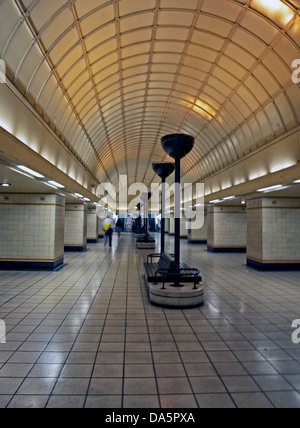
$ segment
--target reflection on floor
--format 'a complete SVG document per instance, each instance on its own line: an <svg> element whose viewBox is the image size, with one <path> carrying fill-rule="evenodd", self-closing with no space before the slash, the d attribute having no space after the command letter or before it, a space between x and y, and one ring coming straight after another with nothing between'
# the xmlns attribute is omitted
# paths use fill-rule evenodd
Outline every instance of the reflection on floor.
<svg viewBox="0 0 300 428"><path fill-rule="evenodd" d="M65 407L136 408L257 407L300 407L300 345L294 345L291 339L293 320L300 318L300 272L259 272L245 267L245 254L210 254L204 245L189 246L182 241L182 259L192 266L200 268L206 285L205 306L187 310L165 309L153 306L149 302L143 279L143 262L147 252L136 249L135 240L130 234L123 234L120 240L115 236L112 249L104 248L103 243L89 245L86 253L66 253L65 260L67 266L59 272L0 272L0 318L6 322L7 344L0 344L0 407ZM168 238L167 247L172 250L172 238Z"/></svg>

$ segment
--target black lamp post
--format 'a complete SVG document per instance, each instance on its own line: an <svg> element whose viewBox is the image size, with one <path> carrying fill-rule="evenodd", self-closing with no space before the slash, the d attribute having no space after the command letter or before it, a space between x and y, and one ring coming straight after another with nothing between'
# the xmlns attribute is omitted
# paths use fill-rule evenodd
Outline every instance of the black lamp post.
<svg viewBox="0 0 300 428"><path fill-rule="evenodd" d="M173 134L163 137L161 141L162 146L166 153L175 159L175 246L174 251L175 255L174 272L174 287L180 287L180 219L181 197L181 192L179 191L179 187L181 180L181 159L185 157L194 147L194 137L184 134Z"/></svg>
<svg viewBox="0 0 300 428"><path fill-rule="evenodd" d="M144 237L137 240L137 243L152 243L154 242L155 244L155 240L152 238L148 236L148 202L152 195L151 193L145 193L141 195L141 198L144 203L144 228L145 230Z"/></svg>
<svg viewBox="0 0 300 428"><path fill-rule="evenodd" d="M165 201L166 193L165 188L166 178L170 176L174 171L175 167L173 163L167 163L159 162L157 163L153 163L152 166L154 171L162 180L162 209L161 230L161 253L163 254L165 251Z"/></svg>

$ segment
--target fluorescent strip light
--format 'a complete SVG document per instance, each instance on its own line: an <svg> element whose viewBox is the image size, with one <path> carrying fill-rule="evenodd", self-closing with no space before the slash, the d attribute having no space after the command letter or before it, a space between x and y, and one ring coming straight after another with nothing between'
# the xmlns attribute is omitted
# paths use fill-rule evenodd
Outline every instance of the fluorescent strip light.
<svg viewBox="0 0 300 428"><path fill-rule="evenodd" d="M79 194L80 193L75 193L74 195L79 198L83 198L83 195Z"/></svg>
<svg viewBox="0 0 300 428"><path fill-rule="evenodd" d="M33 177L29 175L14 168L10 167L8 168L15 172L17 172L17 173L27 177L31 179L33 179Z"/></svg>
<svg viewBox="0 0 300 428"><path fill-rule="evenodd" d="M21 170L26 172L32 175L37 178L45 178L44 176L38 173L27 167L20 165L18 165L17 168L21 169Z"/></svg>
<svg viewBox="0 0 300 428"><path fill-rule="evenodd" d="M224 200L231 200L236 198L236 196L229 196L231 197L226 197L222 199Z"/></svg>
<svg viewBox="0 0 300 428"><path fill-rule="evenodd" d="M91 200L87 198L84 198L85 201L90 202L91 202Z"/></svg>
<svg viewBox="0 0 300 428"><path fill-rule="evenodd" d="M283 187L282 185L276 185L274 186L269 187L260 189L256 190L259 192L263 192L275 190L279 189Z"/></svg>
<svg viewBox="0 0 300 428"><path fill-rule="evenodd" d="M216 200L209 201L209 203L213 203L212 204L221 202L222 201L218 199Z"/></svg>
<svg viewBox="0 0 300 428"><path fill-rule="evenodd" d="M300 180L297 180L293 182L296 184L300 184Z"/></svg>
<svg viewBox="0 0 300 428"><path fill-rule="evenodd" d="M49 185L50 183L51 185L61 189L65 188L66 187L57 182L53 181L48 181Z"/></svg>
<svg viewBox="0 0 300 428"><path fill-rule="evenodd" d="M58 188L53 185L46 182L43 182L43 184L49 187L53 188L57 190Z"/></svg>

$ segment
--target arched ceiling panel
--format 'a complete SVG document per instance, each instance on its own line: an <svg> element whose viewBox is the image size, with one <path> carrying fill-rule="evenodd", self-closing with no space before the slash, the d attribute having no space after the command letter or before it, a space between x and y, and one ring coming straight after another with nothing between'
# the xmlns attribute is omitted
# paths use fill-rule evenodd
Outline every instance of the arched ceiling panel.
<svg viewBox="0 0 300 428"><path fill-rule="evenodd" d="M7 76L42 117L73 151L77 157L99 181L117 179L119 172L127 173L131 180L144 179L147 185L153 178L152 161L168 159L160 145L160 138L167 133L185 132L195 136L196 142L193 156L182 161L185 179L196 181L206 178L288 131L300 125L300 99L299 86L292 83L292 61L299 57L300 30L299 1L269 0L142 0L1 0L0 5L0 56L7 63Z"/></svg>

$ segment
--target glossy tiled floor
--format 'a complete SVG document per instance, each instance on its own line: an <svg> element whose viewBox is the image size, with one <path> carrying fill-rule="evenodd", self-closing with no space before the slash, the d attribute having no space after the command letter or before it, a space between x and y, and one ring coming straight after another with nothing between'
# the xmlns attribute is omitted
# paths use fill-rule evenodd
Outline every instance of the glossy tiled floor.
<svg viewBox="0 0 300 428"><path fill-rule="evenodd" d="M103 244L89 245L87 253L67 253L65 259L67 266L58 272L0 272L0 318L6 322L8 343L0 345L0 407L58 407L141 408L272 407L300 407L300 346L291 342L292 320L300 318L300 272L264 273L247 269L244 254L207 254L206 246L189 246L182 241L182 258L193 267L200 267L207 287L205 307L181 311L154 307L149 304L143 280L143 259L145 252L136 250L132 235L123 235L120 241L115 237L113 249L104 248Z"/></svg>

